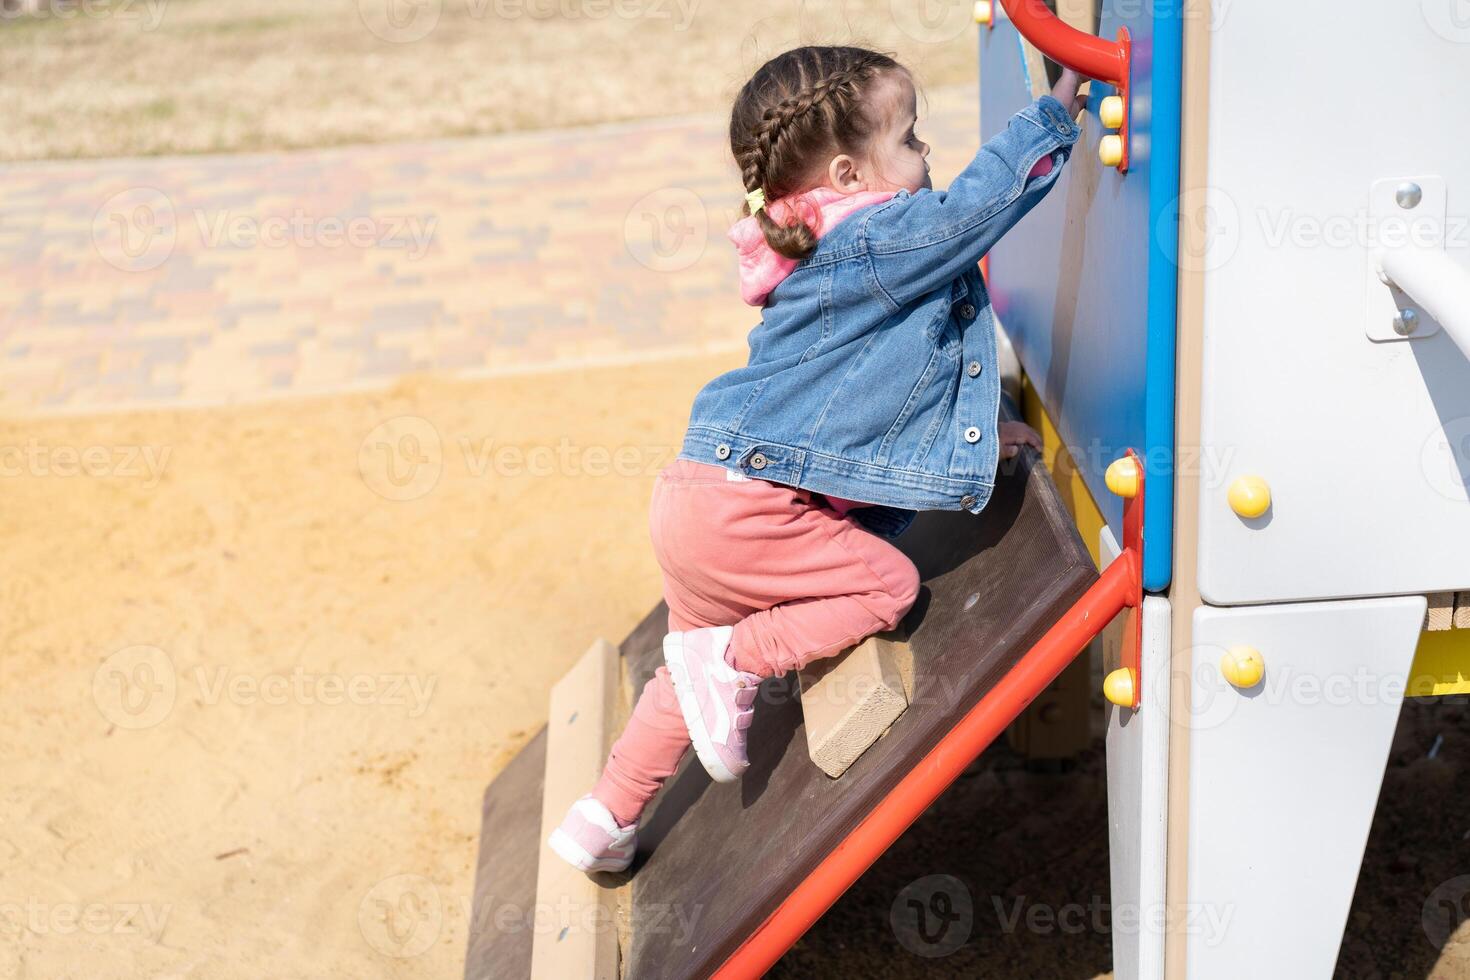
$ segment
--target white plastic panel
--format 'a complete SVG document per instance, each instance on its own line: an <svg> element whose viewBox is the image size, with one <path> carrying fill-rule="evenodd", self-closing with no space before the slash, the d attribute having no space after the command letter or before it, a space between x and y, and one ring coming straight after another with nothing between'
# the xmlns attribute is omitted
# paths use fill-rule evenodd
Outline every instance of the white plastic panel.
<svg viewBox="0 0 1470 980"><path fill-rule="evenodd" d="M1298 980L1331 978L1426 606L1424 597L1411 597L1229 609L1198 608L1193 618L1194 640L1190 706L1174 705L1174 721L1190 725L1189 778L1187 976L1192 980L1289 977ZM1236 690L1218 669L1223 652L1236 644L1256 647L1265 662L1265 678L1251 689Z"/></svg>
<svg viewBox="0 0 1470 980"><path fill-rule="evenodd" d="M1442 330L1398 342L1369 338L1367 276L1380 231L1371 217L1374 184L1415 174L1443 180L1445 255L1470 271L1470 140L1458 107L1470 82L1470 23L1453 17L1453 2L1342 5L1328 0L1234 0L1212 26L1210 52L1207 191L1183 196L1180 218L1205 230L1206 252L1181 255L1181 265L1205 274L1198 570L1201 594L1212 604L1234 604L1470 589L1470 362ZM1241 519L1230 508L1225 494L1232 479L1259 474L1272 488L1272 509L1259 519ZM1327 98L1301 79L1352 78L1350 98ZM1181 447L1180 466L1194 465L1192 448Z"/></svg>

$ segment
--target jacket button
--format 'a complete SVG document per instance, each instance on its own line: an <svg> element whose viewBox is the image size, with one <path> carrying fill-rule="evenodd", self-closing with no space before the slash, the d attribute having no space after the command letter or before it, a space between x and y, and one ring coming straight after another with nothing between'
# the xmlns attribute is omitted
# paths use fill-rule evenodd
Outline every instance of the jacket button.
<svg viewBox="0 0 1470 980"><path fill-rule="evenodd" d="M968 375L973 378L979 376L982 372L982 364L978 361L971 361L967 368Z"/></svg>
<svg viewBox="0 0 1470 980"><path fill-rule="evenodd" d="M967 495L961 498L961 504L963 508L968 509L972 507L976 502L976 498L971 495Z"/></svg>
<svg viewBox="0 0 1470 980"><path fill-rule="evenodd" d="M965 303L959 307L960 316L964 319L968 320L974 318L976 314L976 309L974 305L969 303Z"/></svg>
<svg viewBox="0 0 1470 980"><path fill-rule="evenodd" d="M716 459L723 460L728 459L731 453L730 447L725 444L719 444L715 450Z"/></svg>
<svg viewBox="0 0 1470 980"><path fill-rule="evenodd" d="M767 464L767 459L760 453L756 453L749 459L749 465L756 470L763 470Z"/></svg>
<svg viewBox="0 0 1470 980"><path fill-rule="evenodd" d="M972 444L981 440L981 431L976 427L971 426L964 431L964 437L967 442Z"/></svg>

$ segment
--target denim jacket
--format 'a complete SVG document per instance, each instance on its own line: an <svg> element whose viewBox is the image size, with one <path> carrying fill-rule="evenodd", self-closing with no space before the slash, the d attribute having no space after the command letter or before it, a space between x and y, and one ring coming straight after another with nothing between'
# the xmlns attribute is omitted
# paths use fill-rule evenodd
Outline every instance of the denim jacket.
<svg viewBox="0 0 1470 980"><path fill-rule="evenodd" d="M696 395L680 458L715 464L751 477L880 506L854 509L850 514L876 533L894 537L908 527L918 510L981 510L990 499L998 460L997 427L1000 387L992 306L976 263L1054 184L1080 132L1064 107L1048 94L1013 116L1005 130L984 144L946 191L899 192L888 201L857 210L824 235L812 254L770 292L759 324L750 335L748 365L715 378ZM1054 161L1049 174L1027 178L1034 165L1049 153Z"/></svg>

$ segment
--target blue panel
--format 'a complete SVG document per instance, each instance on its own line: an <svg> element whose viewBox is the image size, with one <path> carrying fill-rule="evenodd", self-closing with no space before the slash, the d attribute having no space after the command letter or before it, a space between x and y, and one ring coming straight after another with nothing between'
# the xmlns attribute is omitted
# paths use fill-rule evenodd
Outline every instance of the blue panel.
<svg viewBox="0 0 1470 980"><path fill-rule="evenodd" d="M1166 589L1171 575L1173 484L1177 212L1182 34L1181 5L1128 4L1129 18L1120 20L1105 3L1100 34L1111 39L1125 25L1132 36L1130 168L1125 176L1096 162L1097 143L1103 131L1095 109L1112 88L1095 83L1082 138L1070 163L1048 197L1004 238L990 255L991 290L996 308L1037 391L1115 535L1121 540L1122 502L1107 491L1103 478L1107 465L1131 447L1146 464L1144 586L1152 591ZM1001 130L1011 115L1031 100L1019 36L997 3L996 25L980 29L982 140Z"/></svg>

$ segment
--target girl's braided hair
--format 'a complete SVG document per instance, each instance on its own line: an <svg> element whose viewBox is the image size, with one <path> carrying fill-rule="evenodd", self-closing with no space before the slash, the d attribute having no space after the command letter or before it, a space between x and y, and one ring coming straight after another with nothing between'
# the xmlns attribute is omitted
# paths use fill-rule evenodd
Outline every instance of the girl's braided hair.
<svg viewBox="0 0 1470 980"><path fill-rule="evenodd" d="M816 167L837 152L860 153L876 126L864 109L863 94L868 85L885 72L905 70L891 56L857 47L809 46L790 50L765 63L742 88L735 101L730 120L731 148L747 192L762 190L767 201L807 189L819 176ZM798 217L785 226L772 219L766 208L756 213L766 241L780 255L801 260L816 248L816 233Z"/></svg>

